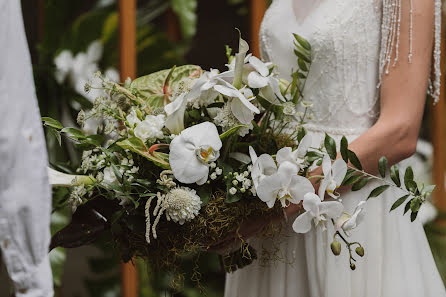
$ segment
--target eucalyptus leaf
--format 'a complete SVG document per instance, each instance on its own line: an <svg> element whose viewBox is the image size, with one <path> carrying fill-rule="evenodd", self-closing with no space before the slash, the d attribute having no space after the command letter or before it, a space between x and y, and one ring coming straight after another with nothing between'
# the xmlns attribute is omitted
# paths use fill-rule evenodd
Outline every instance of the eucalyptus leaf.
<svg viewBox="0 0 446 297"><path fill-rule="evenodd" d="M348 141L346 137L344 135L341 140L340 148L340 152L343 159L347 164L348 162Z"/></svg>
<svg viewBox="0 0 446 297"><path fill-rule="evenodd" d="M404 215L405 214L410 210L411 201L415 198L413 198L408 202L406 203L404 211Z"/></svg>
<svg viewBox="0 0 446 297"><path fill-rule="evenodd" d="M337 156L336 145L336 144L333 138L332 138L327 134L325 134L324 144L328 154L332 160L335 160Z"/></svg>
<svg viewBox="0 0 446 297"><path fill-rule="evenodd" d="M419 212L412 212L411 215L411 222L414 222L417 217L418 213Z"/></svg>
<svg viewBox="0 0 446 297"><path fill-rule="evenodd" d="M414 177L413 169L410 165L408 168L407 166L404 176L404 183L406 187L406 189L410 190L410 182L413 181Z"/></svg>
<svg viewBox="0 0 446 297"><path fill-rule="evenodd" d="M378 197L380 195L390 187L389 185L384 185L380 186L371 191L370 195L369 193L368 199Z"/></svg>
<svg viewBox="0 0 446 297"><path fill-rule="evenodd" d="M358 158L354 152L350 150L348 150L348 158L349 160L357 169L362 170L362 166Z"/></svg>
<svg viewBox="0 0 446 297"><path fill-rule="evenodd" d="M386 156L385 158L384 156L380 158L379 163L379 167L378 165L380 174L384 179L386 175L388 160L387 162Z"/></svg>
<svg viewBox="0 0 446 297"><path fill-rule="evenodd" d="M368 178L364 178L354 184L352 187L352 191L358 191L362 189L363 187L367 185L367 183L372 179Z"/></svg>
<svg viewBox="0 0 446 297"><path fill-rule="evenodd" d="M352 176L344 182L344 185L350 185L354 184L360 180L363 176L364 175L354 175Z"/></svg>
<svg viewBox="0 0 446 297"><path fill-rule="evenodd" d="M407 199L410 195L405 195L401 197L392 205L392 206L390 210L390 212L394 210L403 204Z"/></svg>
<svg viewBox="0 0 446 297"><path fill-rule="evenodd" d="M394 165L390 168L390 175L392 180L398 188L399 186L400 188L401 184L399 172L398 166Z"/></svg>

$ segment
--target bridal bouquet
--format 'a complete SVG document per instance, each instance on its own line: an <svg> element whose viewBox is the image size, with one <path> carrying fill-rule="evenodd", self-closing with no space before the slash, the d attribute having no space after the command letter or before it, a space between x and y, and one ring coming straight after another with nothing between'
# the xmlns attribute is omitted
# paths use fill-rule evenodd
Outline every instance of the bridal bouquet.
<svg viewBox="0 0 446 297"><path fill-rule="evenodd" d="M102 122L97 134L85 135L76 128L63 128L59 121L43 117L44 125L59 138L63 135L74 141L83 152L82 162L75 176L50 169L50 181L55 186L67 186L71 189L66 201L74 213L72 224L55 235L53 245L72 246L91 241L98 230L109 229L124 261L130 261L134 256L146 257L156 268L175 270L183 254L204 251L230 234L236 233L243 222L252 218L282 215L283 209L292 204L302 205L302 212L292 224L295 233L306 233L312 228L326 228L326 224L333 224L335 233L331 249L336 256L341 253L341 241L345 243L350 254L350 267L355 270L353 248L358 256L364 256L364 249L360 243L349 243L348 236L364 217L367 199L377 197L391 186L401 188L406 194L395 202L393 209L405 203L413 221L421 205L433 188L416 185L411 167L406 170L402 181L396 165L390 168L391 182L384 179L387 171L387 161L383 157L379 163L381 178L364 172L355 153L349 150L345 136L339 145L339 159L335 140L327 134L323 143L315 146L303 127L306 120L312 117L311 104L303 99L302 92L311 64L311 46L306 40L295 34L295 51L298 68L291 74L292 82L278 78L273 64L264 62L248 53L248 44L240 37L239 52L232 56L232 50L227 48L228 70L222 73L217 70L204 71L199 66L187 65L157 72L120 85L96 73L102 85L85 84L85 92L98 88L103 94L95 99L93 109L79 112L78 122L81 126L87 119L96 118ZM359 190L374 178L383 181L358 206L354 213L345 213L337 189L342 185L351 186L353 191ZM242 239L241 249L222 258L224 265L229 272L250 263L256 256L256 251ZM80 236L76 236L73 227L81 218ZM324 174L313 176L312 171L321 166ZM312 184L320 185L317 194Z"/></svg>

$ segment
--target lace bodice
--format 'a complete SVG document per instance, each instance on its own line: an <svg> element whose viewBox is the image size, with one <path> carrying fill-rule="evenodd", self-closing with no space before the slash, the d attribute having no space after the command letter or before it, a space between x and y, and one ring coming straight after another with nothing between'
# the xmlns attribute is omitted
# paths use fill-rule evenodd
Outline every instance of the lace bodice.
<svg viewBox="0 0 446 297"><path fill-rule="evenodd" d="M312 63L304 91L304 99L313 103L312 109L314 117L306 127L310 129L348 135L359 134L367 129L376 121L379 110L379 91L380 69L383 17L382 3L378 0L275 0L267 12L262 25L260 38L262 57L277 65L279 74L284 77L289 77L292 69L297 67L297 60L293 51L293 38L292 33L297 33L307 39L312 45Z"/></svg>

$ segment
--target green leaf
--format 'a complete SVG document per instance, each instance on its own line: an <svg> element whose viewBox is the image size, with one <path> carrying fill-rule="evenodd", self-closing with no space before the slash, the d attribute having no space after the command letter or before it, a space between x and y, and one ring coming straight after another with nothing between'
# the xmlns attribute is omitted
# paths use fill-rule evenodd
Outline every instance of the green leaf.
<svg viewBox="0 0 446 297"><path fill-rule="evenodd" d="M363 176L362 174L358 175L354 175L352 176L344 182L344 185L350 185L354 184L360 180L360 179L364 177Z"/></svg>
<svg viewBox="0 0 446 297"><path fill-rule="evenodd" d="M406 187L406 189L410 190L410 186L411 188L410 182L413 181L414 177L414 174L411 166L409 166L408 168L407 166L404 176L404 183Z"/></svg>
<svg viewBox="0 0 446 297"><path fill-rule="evenodd" d="M348 162L348 141L346 137L344 135L341 140L340 148L340 152L343 159L347 164Z"/></svg>
<svg viewBox="0 0 446 297"><path fill-rule="evenodd" d="M348 158L354 167L355 167L360 170L362 170L362 166L358 158L354 152L350 150L348 150Z"/></svg>
<svg viewBox="0 0 446 297"><path fill-rule="evenodd" d="M151 161L156 165L164 169L170 169L170 165L168 162L168 154L163 153L159 152L154 152L150 154L147 149L143 142L139 138L134 137L115 143L123 149L127 149L142 156L147 159Z"/></svg>
<svg viewBox="0 0 446 297"><path fill-rule="evenodd" d="M307 133L304 127L300 126L298 130L297 139L297 140L299 144L300 142Z"/></svg>
<svg viewBox="0 0 446 297"><path fill-rule="evenodd" d="M178 15L180 26L181 24L181 29L183 36L187 39L191 38L195 35L196 31L197 21L197 0L172 0L172 10Z"/></svg>
<svg viewBox="0 0 446 297"><path fill-rule="evenodd" d="M220 135L220 139L223 140L234 134L238 132L238 130L242 128L247 127L248 126L242 124L233 127Z"/></svg>
<svg viewBox="0 0 446 297"><path fill-rule="evenodd" d="M346 174L343 180L342 184L345 185L345 184L356 172L356 171L352 169L348 169Z"/></svg>
<svg viewBox="0 0 446 297"><path fill-rule="evenodd" d="M63 128L60 132L68 135L73 138L78 139L84 139L85 137L82 131L78 129L74 128L66 127L68 128Z"/></svg>
<svg viewBox="0 0 446 297"><path fill-rule="evenodd" d="M388 164L386 157L385 158L384 156L380 158L379 163L379 167L378 165L380 174L383 178L385 178L387 169L387 162Z"/></svg>
<svg viewBox="0 0 446 297"><path fill-rule="evenodd" d="M306 155L306 158L309 163L313 163L314 161L323 157L324 156L320 153L316 151L308 151Z"/></svg>
<svg viewBox="0 0 446 297"><path fill-rule="evenodd" d="M358 191L362 189L363 187L367 185L367 183L372 179L370 178L363 178L352 186L352 191Z"/></svg>
<svg viewBox="0 0 446 297"><path fill-rule="evenodd" d="M48 117L43 117L41 118L45 126L51 127L59 130L63 129L63 125L58 121L52 118Z"/></svg>
<svg viewBox="0 0 446 297"><path fill-rule="evenodd" d="M412 212L411 215L411 222L414 222L417 217L418 213L419 212Z"/></svg>
<svg viewBox="0 0 446 297"><path fill-rule="evenodd" d="M212 188L208 185L202 185L204 186L200 186L197 190L197 193L200 198L202 202L202 207L206 205L207 205L211 198L212 194Z"/></svg>
<svg viewBox="0 0 446 297"><path fill-rule="evenodd" d="M404 211L404 215L405 214L410 210L411 201L415 198L412 199L408 202L406 203Z"/></svg>
<svg viewBox="0 0 446 297"><path fill-rule="evenodd" d="M337 156L336 145L336 144L333 138L332 138L327 134L325 134L324 144L328 154L332 160L335 160Z"/></svg>
<svg viewBox="0 0 446 297"><path fill-rule="evenodd" d="M58 130L52 127L50 127L49 130L51 134L55 137L58 142L59 146L61 146L61 135Z"/></svg>
<svg viewBox="0 0 446 297"><path fill-rule="evenodd" d="M404 203L407 199L409 196L410 195L407 195L400 197L392 206L390 210L390 212L394 210Z"/></svg>
<svg viewBox="0 0 446 297"><path fill-rule="evenodd" d="M384 185L380 186L371 191L370 195L369 193L368 199L378 197L380 195L390 187L389 185Z"/></svg>
<svg viewBox="0 0 446 297"><path fill-rule="evenodd" d="M304 48L309 51L311 51L311 46L309 42L305 39L304 38L297 34L293 34L296 41Z"/></svg>
<svg viewBox="0 0 446 297"><path fill-rule="evenodd" d="M422 204L422 201L420 199L416 198L412 200L411 201L410 208L412 212L418 212Z"/></svg>
<svg viewBox="0 0 446 297"><path fill-rule="evenodd" d="M301 70L305 72L308 72L308 68L306 62L301 59L298 59L298 65Z"/></svg>
<svg viewBox="0 0 446 297"><path fill-rule="evenodd" d="M392 180L398 188L399 186L400 188L401 184L399 172L398 166L394 165L390 168L390 175Z"/></svg>
<svg viewBox="0 0 446 297"><path fill-rule="evenodd" d="M101 145L104 141L104 137L100 135L90 135L86 137L87 142L93 145L97 146L101 146Z"/></svg>
<svg viewBox="0 0 446 297"><path fill-rule="evenodd" d="M299 51L298 50L294 50L295 55L300 59L302 59L304 62L309 63L312 61L305 55Z"/></svg>
<svg viewBox="0 0 446 297"><path fill-rule="evenodd" d="M416 194L418 190L418 187L415 181L411 180L409 181L408 181L406 186L407 190L408 190L413 193Z"/></svg>

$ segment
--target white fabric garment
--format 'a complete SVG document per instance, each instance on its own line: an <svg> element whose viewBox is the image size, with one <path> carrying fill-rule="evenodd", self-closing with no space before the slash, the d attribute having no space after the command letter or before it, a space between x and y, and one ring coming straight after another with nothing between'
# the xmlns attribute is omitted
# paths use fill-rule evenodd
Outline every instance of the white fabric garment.
<svg viewBox="0 0 446 297"><path fill-rule="evenodd" d="M20 4L20 0L0 0L0 186L0 252L9 274L14 283L17 297L46 297L53 296L52 276L48 256L50 236L51 191L47 177L47 155L44 137L35 93L31 62L24 29Z"/></svg>
<svg viewBox="0 0 446 297"><path fill-rule="evenodd" d="M344 244L340 257L335 257L329 248L333 238L333 227L329 227L328 231L314 228L306 234L295 234L290 226L295 218L290 218L284 233L273 240L252 239L252 243L261 251L265 249L281 259L265 263L258 260L251 265L226 276L225 297L424 297L445 297L446 293L432 256L423 228L418 219L412 224L408 216L402 216L402 209L389 213L391 206L402 194L395 190L389 190L378 198L370 200L367 204L367 213L364 221L353 233L349 241L359 241L365 247L365 256L357 259L356 270L351 272L348 260L348 253ZM338 144L343 134L351 142L375 123L379 110L377 87L379 79L382 9L376 0L318 0L309 5L302 5L309 0L293 0L298 4L294 6L292 0L275 0L264 18L261 32L262 56L274 63L283 77L289 77L292 68L297 68L296 58L293 52L293 32L301 35L311 43L313 51L313 61L304 92L304 99L313 102L314 120L306 127L313 139L313 146L319 146L326 132L333 136ZM346 212L351 213L361 200L365 200L370 192L377 184L373 182L358 192L343 193L342 200ZM296 13L301 7L306 13ZM404 161L400 166L405 167L409 161Z"/></svg>

